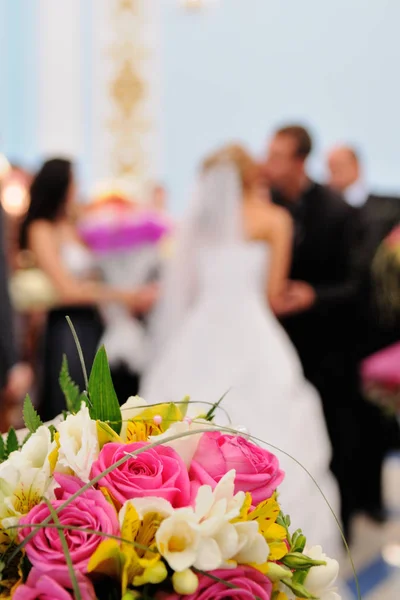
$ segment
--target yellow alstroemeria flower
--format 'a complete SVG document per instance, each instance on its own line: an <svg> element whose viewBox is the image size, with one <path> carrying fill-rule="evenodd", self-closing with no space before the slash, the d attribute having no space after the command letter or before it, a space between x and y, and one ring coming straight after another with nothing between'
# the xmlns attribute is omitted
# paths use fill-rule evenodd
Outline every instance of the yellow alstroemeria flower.
<svg viewBox="0 0 400 600"><path fill-rule="evenodd" d="M88 572L100 572L121 581L123 595L130 585L137 587L150 583L159 584L167 578L167 570L165 565L157 551L155 541L155 535L163 517L156 513L147 513L141 520L133 504L129 503L126 508L121 529L121 541L112 539L103 541L99 546L89 562Z"/></svg>
<svg viewBox="0 0 400 600"><path fill-rule="evenodd" d="M166 432L172 424L183 420L186 414L189 400L187 399L180 404L171 403L156 405L147 405L145 401L138 397L132 397L121 407L121 411L123 420L121 432L121 436L124 442L130 443L140 441L146 441L152 436L156 436Z"/></svg>
<svg viewBox="0 0 400 600"><path fill-rule="evenodd" d="M147 441L152 436L160 435L166 432L173 423L184 420L180 408L176 405L171 403L157 406L152 406L144 410L132 420L127 423L126 439L127 443L142 441Z"/></svg>
<svg viewBox="0 0 400 600"><path fill-rule="evenodd" d="M104 446L105 444L110 443L123 443L122 439L108 424L101 421L97 421L96 424L97 434L99 445L100 451Z"/></svg>
<svg viewBox="0 0 400 600"><path fill-rule="evenodd" d="M257 521L260 531L268 543L270 550L269 561L277 561L282 559L289 551L285 542L286 538L286 532L284 528L276 523L280 513L280 507L277 501L276 493L267 500L261 503L251 512L252 500L251 494L247 493L245 501L237 521Z"/></svg>

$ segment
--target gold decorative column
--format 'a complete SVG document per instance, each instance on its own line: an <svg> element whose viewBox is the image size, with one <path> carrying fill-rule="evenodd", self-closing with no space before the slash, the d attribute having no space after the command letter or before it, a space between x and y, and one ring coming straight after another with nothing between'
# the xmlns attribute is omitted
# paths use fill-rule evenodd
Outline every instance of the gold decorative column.
<svg viewBox="0 0 400 600"><path fill-rule="evenodd" d="M152 118L147 106L151 92L146 70L151 68L151 53L146 42L145 31L149 24L146 10L149 0L112 0L113 5L110 25L113 35L109 50L111 68L109 84L110 114L106 126L111 136L110 151L110 170L115 180L123 184L133 194L137 196L143 194L150 176L149 167L151 149L147 141L153 127Z"/></svg>

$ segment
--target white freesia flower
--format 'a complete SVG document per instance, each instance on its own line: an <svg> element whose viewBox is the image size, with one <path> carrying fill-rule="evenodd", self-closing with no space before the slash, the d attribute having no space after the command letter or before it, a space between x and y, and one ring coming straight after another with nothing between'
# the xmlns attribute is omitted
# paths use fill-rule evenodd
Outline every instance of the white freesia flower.
<svg viewBox="0 0 400 600"><path fill-rule="evenodd" d="M245 495L242 491L234 495L234 485L235 471L231 471L223 477L214 490L209 486L201 486L198 491L194 508L178 509L162 523L156 535L157 546L160 552L174 570L179 572L192 567L205 571L212 571L227 566L228 561L233 561L247 563L253 562L259 564L265 563L269 554L268 544L258 530L257 522L239 523L230 523L239 515L245 499Z"/></svg>
<svg viewBox="0 0 400 600"><path fill-rule="evenodd" d="M269 554L269 546L265 539L259 531L258 523L254 521L248 522L239 522L234 525L238 538L238 550L232 558L239 564L248 564L252 563L257 564L263 564L267 561Z"/></svg>
<svg viewBox="0 0 400 600"><path fill-rule="evenodd" d="M201 486L198 491L195 502L195 513L202 528L204 535L211 536L220 529L222 525L238 517L245 500L245 492L238 492L235 496L234 491L235 470L231 470L219 481L214 490L208 485Z"/></svg>
<svg viewBox="0 0 400 600"><path fill-rule="evenodd" d="M188 507L183 509L178 509L168 518L162 522L156 534L156 541L159 552L166 560L172 569L177 572L182 572L196 564L202 539L199 525L193 510Z"/></svg>
<svg viewBox="0 0 400 600"><path fill-rule="evenodd" d="M316 546L305 550L304 554L314 560L326 562L326 566L311 567L304 584L308 591L320 600L341 600L340 596L334 586L339 573L339 565L337 561L326 556L320 546Z"/></svg>
<svg viewBox="0 0 400 600"><path fill-rule="evenodd" d="M3 528L11 527L17 524L21 516L26 514L45 497L53 500L55 483L52 477L49 456L56 447L55 443L51 441L51 434L46 426L41 426L30 438L20 451L13 452L7 460L0 465L0 521Z"/></svg>
<svg viewBox="0 0 400 600"><path fill-rule="evenodd" d="M162 441L176 435L180 435L198 430L208 429L211 431L216 429L209 422L202 420L191 421L190 419L186 419L183 421L174 423L162 434L158 436L151 436L149 439L150 442L158 441ZM170 442L166 442L163 446L168 446L174 449L180 456L187 467L189 467L195 454L203 433L194 434L183 437Z"/></svg>
<svg viewBox="0 0 400 600"><path fill-rule="evenodd" d="M148 407L148 403L144 400L138 396L132 396L121 406L122 424L120 435L123 440L126 440L128 421L132 420L142 412Z"/></svg>
<svg viewBox="0 0 400 600"><path fill-rule="evenodd" d="M86 404L82 402L80 411L74 415L68 415L66 419L58 425L59 440L58 438L59 450L58 462L56 468L57 472L67 472L71 470L85 483L89 482L91 468L93 463L97 458L99 454L99 446L96 422L90 418L89 410Z"/></svg>

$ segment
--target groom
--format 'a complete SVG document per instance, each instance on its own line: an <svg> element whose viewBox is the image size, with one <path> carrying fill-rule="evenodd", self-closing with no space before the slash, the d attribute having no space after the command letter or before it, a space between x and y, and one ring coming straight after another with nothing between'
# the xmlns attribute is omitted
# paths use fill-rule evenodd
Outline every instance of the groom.
<svg viewBox="0 0 400 600"><path fill-rule="evenodd" d="M293 283L278 316L297 349L307 378L318 390L322 400L327 426L333 448L332 469L338 480L342 501L342 520L347 531L353 513L361 509L374 514L380 507L380 481L382 460L374 447L374 424L370 408L363 400L359 392L357 358L355 334L358 311L361 270L354 259L358 253L353 251L361 244L363 233L359 228L354 209L345 203L341 196L329 189L312 181L306 173L306 161L312 150L312 141L308 132L301 126L295 125L278 129L270 142L265 163L265 174L272 188L272 201L289 211L293 218L295 229L293 251L293 259L290 276Z"/></svg>

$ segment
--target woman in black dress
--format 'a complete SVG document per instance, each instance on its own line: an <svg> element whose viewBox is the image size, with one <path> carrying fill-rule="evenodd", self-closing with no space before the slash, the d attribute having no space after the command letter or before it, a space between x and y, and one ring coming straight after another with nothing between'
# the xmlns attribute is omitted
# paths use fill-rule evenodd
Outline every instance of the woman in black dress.
<svg viewBox="0 0 400 600"><path fill-rule="evenodd" d="M80 362L71 331L65 317L69 315L77 332L86 364L89 370L93 361L102 332L102 325L99 310L102 304L120 302L128 306L131 311L140 314L147 312L152 307L158 290L152 285L129 291L108 286L101 282L93 255L83 243L69 214L75 195L75 186L72 165L68 160L56 158L46 162L35 177L30 190L30 205L21 229L21 249L30 251L35 265L45 273L52 284L58 299L57 305L48 313L43 342L43 357L40 392L40 412L43 419L50 420L65 409L65 401L59 385L59 376L63 355L67 356L71 378L84 390L84 382Z"/></svg>

